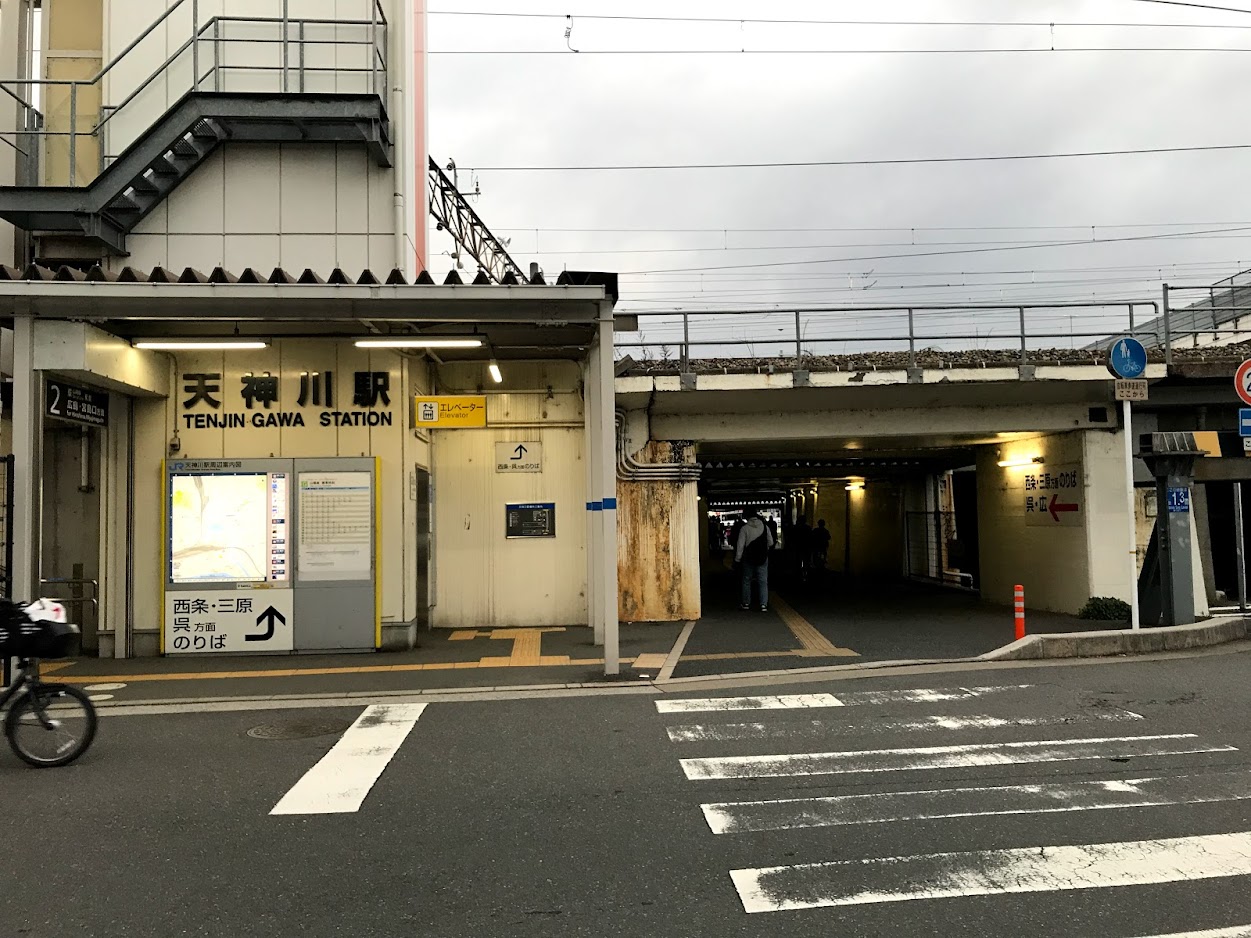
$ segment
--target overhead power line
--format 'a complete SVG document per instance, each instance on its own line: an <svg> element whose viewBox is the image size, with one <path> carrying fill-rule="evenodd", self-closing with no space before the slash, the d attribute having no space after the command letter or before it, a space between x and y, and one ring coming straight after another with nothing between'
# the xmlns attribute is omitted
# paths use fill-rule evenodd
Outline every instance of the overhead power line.
<svg viewBox="0 0 1251 938"><path fill-rule="evenodd" d="M642 22L744 25L862 26L883 27L1042 28L1171 28L1194 29L1249 29L1251 25L1144 22L1041 21L911 20L842 20L838 19L701 17L547 13L532 12L449 10L430 10L427 15L500 18Z"/></svg>
<svg viewBox="0 0 1251 938"><path fill-rule="evenodd" d="M805 232L826 233L861 233L953 232L974 231L1078 230L1149 228L1192 228L1251 225L1251 221L1206 221L1154 223L1040 225L978 225L956 226L920 226L900 225L889 227L742 227L722 226L718 227L628 228L576 228L572 227L494 226L496 231L552 233L795 233Z"/></svg>
<svg viewBox="0 0 1251 938"><path fill-rule="evenodd" d="M1230 151L1251 149L1251 144L1232 144L1074 151L1053 153L1010 154L952 157L921 157L835 160L701 163L567 165L478 165L471 168L477 172L576 172L671 171L734 169L765 169L835 167L881 165L910 165L1026 161L1137 155L1152 155Z"/></svg>
<svg viewBox="0 0 1251 938"><path fill-rule="evenodd" d="M585 57L600 55L624 56L629 55L645 56L666 55L692 56L697 55L877 55L980 55L1092 53L1249 53L1251 48L1214 46L1051 46L1044 47L895 48L789 49L749 49L744 47L731 49L581 49L564 48L542 49L431 49L429 55L499 56L503 55Z"/></svg>
<svg viewBox="0 0 1251 938"><path fill-rule="evenodd" d="M635 274L738 270L802 266L833 263L858 262L868 260L885 260L974 254L999 253L1006 251L1021 251L1074 246L1089 246L1107 244L1175 239L1176 234L1159 234L1054 242L1042 244L1019 246L1000 246L937 251L898 253L878 255L750 263L637 271L626 271L621 273ZM1251 227L1229 229L1215 229L1189 234L1214 234L1239 231L1251 231Z"/></svg>
<svg viewBox="0 0 1251 938"><path fill-rule="evenodd" d="M1197 2L1188 2L1188 0L1131 0L1131 2L1148 3L1159 5L1224 12L1251 14L1251 9L1231 7Z"/></svg>

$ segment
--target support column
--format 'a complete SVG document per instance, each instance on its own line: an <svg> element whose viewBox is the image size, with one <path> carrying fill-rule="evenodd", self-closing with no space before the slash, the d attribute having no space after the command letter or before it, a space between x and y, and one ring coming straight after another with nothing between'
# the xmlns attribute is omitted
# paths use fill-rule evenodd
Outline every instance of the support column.
<svg viewBox="0 0 1251 938"><path fill-rule="evenodd" d="M603 624L599 599L599 557L602 549L600 543L600 512L595 510L600 474L599 464L600 458L597 442L596 418L600 408L599 364L594 346L590 352L584 371L584 422L586 430L586 459L587 473L586 496L586 515L587 535L586 539L588 624L593 630L594 642L598 647L604 644Z"/></svg>
<svg viewBox="0 0 1251 938"><path fill-rule="evenodd" d="M617 507L615 443L615 375L613 358L614 326L611 302L602 303L598 327L598 337L591 354L596 363L598 386L594 431L599 460L597 464L598 484L592 499L598 501L600 510L593 512L600 520L597 597L603 631L605 674L609 677L620 673L620 658L618 625Z"/></svg>
<svg viewBox="0 0 1251 938"><path fill-rule="evenodd" d="M39 594L41 527L40 513L42 496L42 424L43 394L41 375L33 366L35 321L28 316L17 316L14 321L13 414L12 421L14 465L14 509L9 531L13 544L12 597L16 599L35 599Z"/></svg>

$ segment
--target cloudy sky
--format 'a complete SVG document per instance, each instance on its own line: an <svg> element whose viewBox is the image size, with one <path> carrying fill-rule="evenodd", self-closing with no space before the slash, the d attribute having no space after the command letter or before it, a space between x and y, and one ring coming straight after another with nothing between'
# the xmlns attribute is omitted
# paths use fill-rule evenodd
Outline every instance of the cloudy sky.
<svg viewBox="0 0 1251 938"><path fill-rule="evenodd" d="M896 160L1251 144L1245 118L1251 75L1251 16L1132 0L774 0L770 4L697 0L430 0L430 153L441 163L456 159L462 191L480 185L476 208L523 267L536 260L551 278L563 268L620 271L623 310L793 309L799 306L986 303L1158 299L1162 282L1208 284L1251 266L1251 149L1010 161L703 169L589 170L571 167ZM1046 319L1047 328L1112 329L1116 313L1078 313ZM452 265L445 235L432 238L431 267L440 275ZM967 327L969 316L931 315L935 328ZM1003 317L981 316L989 332Z"/></svg>

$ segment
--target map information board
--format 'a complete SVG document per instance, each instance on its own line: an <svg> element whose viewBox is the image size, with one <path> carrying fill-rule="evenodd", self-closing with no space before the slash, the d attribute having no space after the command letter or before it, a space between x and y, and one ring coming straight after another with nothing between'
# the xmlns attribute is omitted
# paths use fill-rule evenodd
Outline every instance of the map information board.
<svg viewBox="0 0 1251 938"><path fill-rule="evenodd" d="M243 472L239 473L175 473L170 475L170 580L174 583L237 582L266 582L286 579L286 473Z"/></svg>

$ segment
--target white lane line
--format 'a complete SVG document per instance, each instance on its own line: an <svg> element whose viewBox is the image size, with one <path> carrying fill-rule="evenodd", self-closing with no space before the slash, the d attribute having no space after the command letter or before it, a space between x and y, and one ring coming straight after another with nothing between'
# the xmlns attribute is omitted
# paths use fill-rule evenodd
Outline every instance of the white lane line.
<svg viewBox="0 0 1251 938"><path fill-rule="evenodd" d="M987 715L949 716L927 716L910 719L872 719L857 721L814 720L767 723L763 722L723 724L686 724L670 726L667 730L670 740L676 743L733 741L738 740L815 738L837 735L898 731L909 732L933 730L960 731L998 729L1009 727L1036 727L1097 722L1130 722L1144 719L1141 715L1121 709L1108 709L1089 713L1035 717L1004 718Z"/></svg>
<svg viewBox="0 0 1251 938"><path fill-rule="evenodd" d="M358 810L371 789L416 723L427 704L370 705L323 758L293 786L271 811L271 815L350 813Z"/></svg>
<svg viewBox="0 0 1251 938"><path fill-rule="evenodd" d="M99 692L114 691L123 689L128 685L124 683L103 683L85 686L83 690L87 692Z"/></svg>
<svg viewBox="0 0 1251 938"><path fill-rule="evenodd" d="M1157 840L1070 846L1038 846L1026 848L909 856L730 871L747 913L933 899L1130 886L1251 875L1251 833L1233 833Z"/></svg>
<svg viewBox="0 0 1251 938"><path fill-rule="evenodd" d="M1146 756L1238 751L1233 746L1209 746L1196 742L1196 734L1167 735L1035 741L856 751L680 759L680 763L689 780L785 777L850 773L918 770Z"/></svg>
<svg viewBox="0 0 1251 938"><path fill-rule="evenodd" d="M659 713L711 712L722 711L822 708L891 703L927 703L976 698L996 693L1026 689L1034 685L1011 685L965 688L892 690L882 691L849 692L836 696L828 693L712 698L698 698L655 701Z"/></svg>
<svg viewBox="0 0 1251 938"><path fill-rule="evenodd" d="M1040 814L1251 800L1251 772L1238 771L1204 775L1126 779L876 793L859 795L744 802L710 803L701 806L713 834L730 834L864 824L1003 815Z"/></svg>

